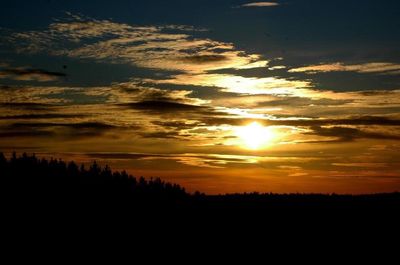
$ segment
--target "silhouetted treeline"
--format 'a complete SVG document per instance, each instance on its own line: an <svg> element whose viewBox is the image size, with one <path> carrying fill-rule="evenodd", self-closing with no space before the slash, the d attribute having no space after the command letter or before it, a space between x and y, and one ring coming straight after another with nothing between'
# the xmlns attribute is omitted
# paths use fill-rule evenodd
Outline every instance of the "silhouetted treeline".
<svg viewBox="0 0 400 265"><path fill-rule="evenodd" d="M115 246L119 253L111 252L113 258L125 251L135 258L139 252L135 245L142 245L152 253L146 257L164 257L163 252L153 250L157 247L164 249L169 246L175 249L167 254L177 258L173 251L179 251L178 246L183 245L189 248L197 247L202 256L204 251L203 247L215 244L215 251L222 251L224 242L241 246L253 242L264 249L266 242L282 247L287 251L286 245L291 242L297 247L307 241L313 232L330 241L337 228L353 236L356 227L363 235L366 231L371 236L371 228L379 228L379 233L390 224L397 229L398 223L395 218L398 212L400 199L399 193L363 196L315 195L293 194L287 195L250 193L214 196L208 196L199 193L191 195L178 185L166 183L158 179L148 180L135 178L124 172L113 172L108 166L102 167L95 163L88 167L55 159L40 159L33 155L24 154L18 158L14 153L8 160L0 153L0 173L2 228L2 239L6 246L11 246L14 252L10 252L13 257L33 257L27 249L33 253L47 256L52 259L70 257L75 253L80 260L83 253L102 258ZM301 231L301 235L290 239L286 236ZM53 255L61 250L66 251L62 255ZM389 228L387 234L392 236L393 229ZM382 225L377 225L376 220L381 220ZM278 237L283 241L275 241ZM121 248L123 244L128 250Z"/></svg>
<svg viewBox="0 0 400 265"><path fill-rule="evenodd" d="M3 194L7 194L13 201L28 202L33 201L48 204L55 202L70 203L75 205L80 203L107 204L118 202L120 204L139 202L144 203L178 203L183 200L188 196L184 189L178 185L164 182L158 178L147 180L144 177L136 178L124 171L120 172L111 170L108 166L102 167L95 162L88 167L71 162L67 163L58 159L40 159L33 155L28 155L25 153L19 158L14 152L9 160L1 153L0 153L0 169Z"/></svg>
<svg viewBox="0 0 400 265"><path fill-rule="evenodd" d="M29 155L25 153L18 157L14 152L9 160L0 152L1 188L9 202L18 203L23 206L36 207L48 206L56 208L62 206L75 207L81 210L103 207L122 208L128 211L134 211L135 207L149 208L160 207L168 208L173 207L192 209L200 212L205 211L239 211L256 210L262 212L266 210L311 210L362 209L366 210L375 209L400 209L400 193L355 196L347 195L297 194L260 194L256 193L213 196L207 196L198 192L193 195L188 194L185 189L176 184L164 182L158 178L147 180L142 177L136 178L125 172L112 171L108 166L102 167L95 162L88 167L71 162L67 163L58 159L40 159L33 155Z"/></svg>

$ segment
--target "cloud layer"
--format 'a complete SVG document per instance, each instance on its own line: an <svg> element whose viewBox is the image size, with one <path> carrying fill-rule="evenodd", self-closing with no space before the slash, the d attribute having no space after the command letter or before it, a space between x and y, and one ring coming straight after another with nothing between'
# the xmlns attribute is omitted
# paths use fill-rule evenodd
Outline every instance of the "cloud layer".
<svg viewBox="0 0 400 265"><path fill-rule="evenodd" d="M65 73L57 72L53 72L40 69L18 68L6 68L4 69L0 69L0 79L8 79L20 81L32 81L45 82L56 81L67 76L66 75Z"/></svg>
<svg viewBox="0 0 400 265"><path fill-rule="evenodd" d="M178 25L154 26L134 26L126 24L113 22L109 20L98 20L81 16L71 15L67 20L52 23L46 31L32 31L15 33L8 37L9 42L16 46L19 53L39 53L44 52L57 56L66 56L74 58L83 58L116 63L128 63L142 67L155 69L178 70L190 72L201 72L211 70L227 68L244 68L260 60L260 56L235 49L234 44L199 37L195 37L188 32L201 32L205 29L196 29L190 26Z"/></svg>
<svg viewBox="0 0 400 265"><path fill-rule="evenodd" d="M347 65L343 63L324 64L307 66L303 67L290 69L289 72L295 73L304 72L309 74L313 74L321 72L325 73L328 72L354 72L367 74L365 73L383 73L397 75L400 73L400 64L381 62L374 62L376 63L355 64L351 65Z"/></svg>
<svg viewBox="0 0 400 265"><path fill-rule="evenodd" d="M278 4L280 3L272 2L255 2L251 3L244 4L240 7L272 7L280 5Z"/></svg>

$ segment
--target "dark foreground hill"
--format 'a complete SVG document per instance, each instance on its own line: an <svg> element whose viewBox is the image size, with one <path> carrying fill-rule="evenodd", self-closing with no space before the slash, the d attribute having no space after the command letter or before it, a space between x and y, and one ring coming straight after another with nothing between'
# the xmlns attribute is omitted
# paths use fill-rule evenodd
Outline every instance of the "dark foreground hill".
<svg viewBox="0 0 400 265"><path fill-rule="evenodd" d="M101 167L95 163L89 167L79 166L72 162L68 163L56 159L46 160L24 154L18 158L15 154L8 160L0 153L1 224L2 240L15 251L14 257L22 255L21 249L35 253L50 253L50 249L68 251L57 258L71 256L71 249L77 246L85 252L93 245L106 249L106 254L113 245L119 242L118 248L126 244L137 244L146 248L150 245L154 256L153 245L163 249L167 247L177 250L176 241L182 247L192 248L197 244L202 256L204 246L214 246L218 251L222 245L228 244L244 246L251 244L261 246L268 244L287 247L289 242L296 248L312 237L314 243L329 242L336 238L353 250L355 239L370 246L372 236L378 236L383 239L372 241L376 243L385 242L386 237L396 238L399 221L400 193L357 196L305 194L238 194L215 196L187 193L182 187L155 179L134 178L125 172L113 172L107 167Z"/></svg>
<svg viewBox="0 0 400 265"><path fill-rule="evenodd" d="M316 256L316 247L330 250L329 259L339 253L340 248L352 253L366 255L365 246L369 247L396 240L398 231L399 193L358 196L318 195L242 194L218 196L207 196L200 194L188 194L181 186L163 182L158 179L146 180L142 178L137 179L124 172L113 172L107 167L101 167L95 163L88 168L54 159L46 160L24 154L19 158L15 154L8 160L0 153L1 225L3 252L13 258L49 260L54 261L70 259L91 261L95 258L104 259L108 254L113 261L124 254L135 260L144 253L145 260L182 258L189 253L189 259L197 260L203 258L208 264L216 254L235 257L245 249L254 251L246 259L256 253L265 258L271 259L271 246L285 253L278 258L289 256L299 258L291 250L305 249L304 256ZM363 248L363 252L354 252L355 247ZM386 253L391 253L390 248L385 246ZM312 247L306 243L311 242Z"/></svg>
<svg viewBox="0 0 400 265"><path fill-rule="evenodd" d="M375 213L384 212L397 212L400 208L400 193L352 196L348 195L292 194L236 194L216 196L208 196L199 193L190 194L178 185L165 182L157 178L148 180L141 178L136 178L124 172L113 172L108 166L102 167L95 163L89 167L79 166L73 162L68 163L55 159L47 160L24 154L18 158L15 153L9 160L1 153L0 156L1 192L5 195L6 205L12 210L41 211L70 211L78 213L87 213L91 211L105 212L110 211L132 215L145 211L153 212L162 211L170 213L186 210L200 215L229 213L235 215L247 214L270 215L277 213L293 214L297 216L306 213L319 214L337 212L352 214L359 212Z"/></svg>

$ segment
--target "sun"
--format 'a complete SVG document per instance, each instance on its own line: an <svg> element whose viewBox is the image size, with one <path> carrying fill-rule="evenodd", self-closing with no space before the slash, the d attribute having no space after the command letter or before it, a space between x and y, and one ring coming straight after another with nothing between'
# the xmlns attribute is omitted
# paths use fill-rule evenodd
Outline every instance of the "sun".
<svg viewBox="0 0 400 265"><path fill-rule="evenodd" d="M270 144L274 137L273 131L268 127L266 127L257 122L252 123L245 126L238 127L236 130L236 135L240 140L240 144L243 148L254 150L258 150Z"/></svg>

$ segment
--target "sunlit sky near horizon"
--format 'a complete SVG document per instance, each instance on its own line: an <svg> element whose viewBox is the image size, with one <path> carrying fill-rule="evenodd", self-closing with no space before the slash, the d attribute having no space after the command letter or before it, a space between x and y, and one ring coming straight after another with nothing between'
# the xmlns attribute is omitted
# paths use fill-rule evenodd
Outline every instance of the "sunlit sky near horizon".
<svg viewBox="0 0 400 265"><path fill-rule="evenodd" d="M44 157L56 157L85 163L95 160L119 170L124 169L137 176L158 177L181 184L190 191L199 190L210 194L254 191L265 192L365 193L400 191L400 2L388 0L344 1L291 0L283 1L208 0L200 1L157 0L139 1L94 1L56 0L16 1L3 2L0 15L0 151L7 153L14 151L34 153Z"/></svg>

